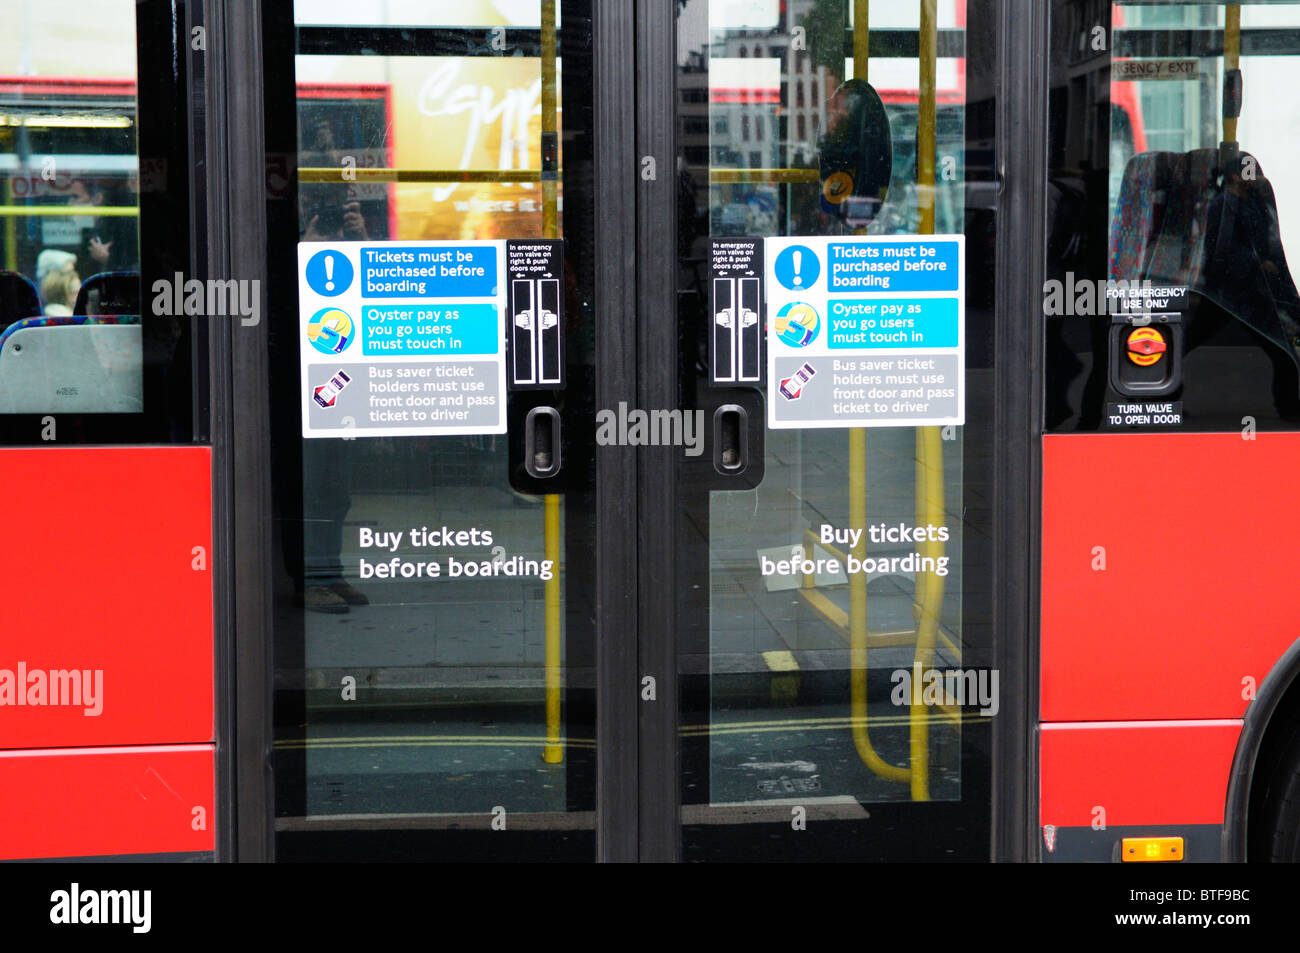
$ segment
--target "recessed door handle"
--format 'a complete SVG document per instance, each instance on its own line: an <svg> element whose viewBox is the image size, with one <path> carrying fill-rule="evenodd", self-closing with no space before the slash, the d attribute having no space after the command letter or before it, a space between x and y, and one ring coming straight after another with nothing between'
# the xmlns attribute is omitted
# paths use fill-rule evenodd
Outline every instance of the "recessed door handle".
<svg viewBox="0 0 1300 953"><path fill-rule="evenodd" d="M561 469L562 459L561 422L559 412L553 407L535 407L528 412L525 422L525 468L530 476L540 479L554 477Z"/></svg>
<svg viewBox="0 0 1300 953"><path fill-rule="evenodd" d="M730 476L743 473L748 464L747 439L747 414L744 408L734 404L728 404L718 407L713 416L713 428L714 468L720 474Z"/></svg>

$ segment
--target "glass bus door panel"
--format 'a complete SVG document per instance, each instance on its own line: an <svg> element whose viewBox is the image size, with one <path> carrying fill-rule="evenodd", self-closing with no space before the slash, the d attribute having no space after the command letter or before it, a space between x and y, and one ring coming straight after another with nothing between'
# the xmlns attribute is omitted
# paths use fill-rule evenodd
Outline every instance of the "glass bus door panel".
<svg viewBox="0 0 1300 953"><path fill-rule="evenodd" d="M593 415L590 130L579 123L591 98L590 12L582 3L428 5L427 22L351 22L336 6L298 0L292 25L295 89L276 92L294 123L297 187L294 212L281 214L281 248L300 244L299 255L473 256L495 275L483 288L451 283L403 320L388 320L411 302L365 297L378 287L358 272L357 315L312 317L305 339L299 326L299 308L288 307L276 364L278 524L286 569L277 631L277 851L280 858L341 856L359 829L368 859L481 857L488 844L503 857L594 858L593 457L583 435ZM407 348L397 363L338 358L342 372L318 387L298 379L299 350L359 334L365 356L443 335L476 353L502 355L483 386L440 398L470 359ZM366 389L367 401L353 403L359 436L302 437L303 385L325 421L350 388ZM563 242L552 261L527 280L508 278L507 241ZM383 432L384 423L420 412L472 421L454 432ZM459 410L465 401L503 400L501 427ZM507 338L521 314L537 328L529 351ZM537 833L488 840L496 831L526 828Z"/></svg>
<svg viewBox="0 0 1300 953"><path fill-rule="evenodd" d="M997 709L995 673L990 670L988 504L991 362L983 341L991 330L991 244L977 239L992 232L992 129L970 118L969 102L992 103L993 51L965 33L967 19L992 16L991 4L960 1L870 4L841 0L755 3L687 0L678 13L679 280L683 389L700 406L743 405L761 429L761 475L723 474L708 461L683 463L679 485L678 608L683 855L690 860L987 858L990 808L990 726ZM965 349L945 354L938 336L900 347L886 334L835 353L817 343L848 340L844 296L830 292L831 256L876 255L882 240L929 235L964 239L964 284L964 328L952 316L950 345L964 335ZM914 427L889 407L909 400L906 362L964 378L965 423ZM743 288L722 257L757 242L762 250L763 301L754 303L765 356L755 372L738 361ZM862 296L863 308L926 309L935 293ZM885 407L871 426L844 426L865 401ZM823 401L803 425L788 422L798 402Z"/></svg>

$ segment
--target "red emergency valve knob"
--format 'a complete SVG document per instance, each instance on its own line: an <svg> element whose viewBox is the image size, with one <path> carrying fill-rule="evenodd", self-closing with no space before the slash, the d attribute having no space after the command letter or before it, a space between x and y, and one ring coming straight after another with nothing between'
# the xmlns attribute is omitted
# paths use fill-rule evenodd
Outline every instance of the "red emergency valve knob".
<svg viewBox="0 0 1300 953"><path fill-rule="evenodd" d="M1127 340L1128 357L1132 362L1141 366L1149 366L1157 362L1166 351L1168 346L1160 332L1150 327L1137 328L1130 334Z"/></svg>
<svg viewBox="0 0 1300 953"><path fill-rule="evenodd" d="M1166 351L1166 346L1163 341L1158 341L1147 339L1130 342L1129 347L1130 350L1141 354L1148 355Z"/></svg>

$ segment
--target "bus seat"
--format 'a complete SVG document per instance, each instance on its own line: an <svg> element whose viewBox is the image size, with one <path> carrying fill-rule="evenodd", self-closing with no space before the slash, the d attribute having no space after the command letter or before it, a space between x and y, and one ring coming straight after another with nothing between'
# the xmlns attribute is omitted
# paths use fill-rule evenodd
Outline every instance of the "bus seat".
<svg viewBox="0 0 1300 953"><path fill-rule="evenodd" d="M104 272L90 276L82 283L73 310L73 315L137 315L142 313L141 305L140 274L136 272Z"/></svg>
<svg viewBox="0 0 1300 953"><path fill-rule="evenodd" d="M37 289L33 282L25 276L16 272L0 271L0 331L22 319L40 315L43 311Z"/></svg>
<svg viewBox="0 0 1300 953"><path fill-rule="evenodd" d="M106 315L26 318L0 332L0 413L139 413L143 407L143 360L141 326L139 316Z"/></svg>
<svg viewBox="0 0 1300 953"><path fill-rule="evenodd" d="M1300 367L1300 296L1290 271L1281 239L1276 200L1273 188L1255 161L1254 178L1244 177L1239 162L1212 201L1208 214L1203 272L1199 292L1286 352Z"/></svg>
<svg viewBox="0 0 1300 953"><path fill-rule="evenodd" d="M1146 274L1157 237L1161 232L1164 211L1172 177L1173 154L1165 152L1146 152L1131 157L1126 166L1111 226L1109 275L1112 280Z"/></svg>
<svg viewBox="0 0 1300 953"><path fill-rule="evenodd" d="M1132 157L1126 166L1111 227L1109 278L1184 286L1279 347L1300 368L1300 300L1285 257L1273 189L1254 157L1240 151L1241 161L1229 162L1226 172L1220 169L1220 149L1206 148L1184 153L1143 153Z"/></svg>

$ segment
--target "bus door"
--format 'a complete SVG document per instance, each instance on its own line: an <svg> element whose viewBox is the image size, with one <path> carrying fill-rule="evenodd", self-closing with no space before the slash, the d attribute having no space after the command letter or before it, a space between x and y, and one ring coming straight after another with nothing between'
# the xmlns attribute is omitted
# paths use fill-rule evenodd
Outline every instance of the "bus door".
<svg viewBox="0 0 1300 953"><path fill-rule="evenodd" d="M715 436L711 452L677 461L675 511L663 512L677 598L660 616L674 636L661 657L675 669L681 764L660 790L681 808L667 819L685 859L981 859L991 851L991 730L1001 703L990 618L993 203L991 107L995 58L989 35L965 27L993 14L984 3L746 2L688 0L676 18L678 350L672 355L680 393Z"/></svg>
<svg viewBox="0 0 1300 953"><path fill-rule="evenodd" d="M966 25L992 16L993 4L944 0L870 5L854 0L640 2L635 9L570 2L396 5L386 21L305 0L266 19L271 355L276 553L274 789L277 858L986 859L992 844L993 733L1005 700L992 624L995 35Z"/></svg>
<svg viewBox="0 0 1300 953"><path fill-rule="evenodd" d="M300 2L265 16L269 230L272 261L271 398L275 500L275 853L279 859L595 858L595 759L594 260L591 4L549 2L406 5L374 20L331 3Z"/></svg>

